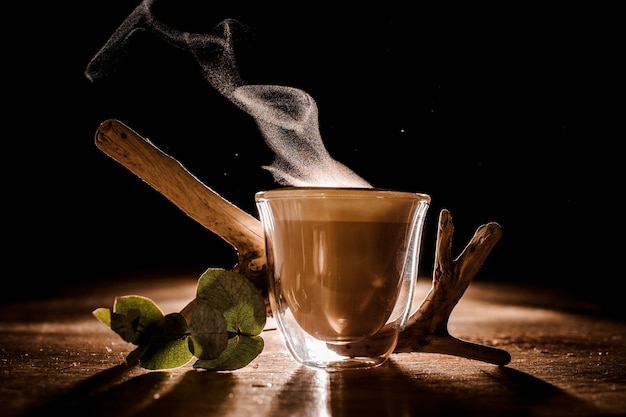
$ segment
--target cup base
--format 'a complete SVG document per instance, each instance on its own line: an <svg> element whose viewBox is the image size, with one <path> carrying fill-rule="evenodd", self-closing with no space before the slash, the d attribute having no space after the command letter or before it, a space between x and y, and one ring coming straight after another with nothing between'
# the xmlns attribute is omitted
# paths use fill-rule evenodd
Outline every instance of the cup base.
<svg viewBox="0 0 626 417"><path fill-rule="evenodd" d="M299 332L297 336L288 332L285 342L293 357L299 362L310 367L331 372L345 370L370 369L382 365L390 356L394 350L398 340L399 332L397 328L388 328L383 331L367 339L362 340L355 344L332 344L318 340L303 332Z"/></svg>
<svg viewBox="0 0 626 417"><path fill-rule="evenodd" d="M312 360L306 361L298 359L297 360L304 365L317 369L323 370L327 372L335 372L347 370L361 370L375 368L387 361L388 357L373 358L369 357L348 357L342 359L326 361L316 361Z"/></svg>

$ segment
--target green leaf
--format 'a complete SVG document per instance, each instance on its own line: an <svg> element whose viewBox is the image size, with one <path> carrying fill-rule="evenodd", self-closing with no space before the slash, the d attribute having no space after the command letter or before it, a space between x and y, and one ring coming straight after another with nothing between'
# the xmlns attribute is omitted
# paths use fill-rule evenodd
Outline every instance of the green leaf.
<svg viewBox="0 0 626 417"><path fill-rule="evenodd" d="M265 326L266 320L265 302L258 289L244 276L231 271L211 268L204 272L198 282L196 298L197 303L206 304L217 309L223 313L228 325L227 330L232 333L252 335L259 335Z"/></svg>
<svg viewBox="0 0 626 417"><path fill-rule="evenodd" d="M148 343L143 345L139 346L127 355L126 360L126 364L129 365L139 365L141 358L146 352L149 347Z"/></svg>
<svg viewBox="0 0 626 417"><path fill-rule="evenodd" d="M99 308L94 310L93 309L92 313L94 316L96 318L101 322L106 325L110 328L111 326L111 310L107 308Z"/></svg>
<svg viewBox="0 0 626 417"><path fill-rule="evenodd" d="M263 350L264 340L259 335L265 326L266 318L265 302L257 288L243 275L221 269L207 269L198 282L196 297L196 309L200 308L206 311L216 310L222 312L226 322L226 329L231 336L225 349L217 356L206 355L198 357L195 367L210 370L231 370L238 369L247 365ZM210 345L203 348L208 350ZM195 339L194 334L191 339Z"/></svg>
<svg viewBox="0 0 626 417"><path fill-rule="evenodd" d="M221 370L224 371L240 369L246 366L255 358L260 354L264 347L264 340L259 336L250 336L236 335L228 340L228 345L219 358L212 360L197 360L193 366L196 369L212 370L217 371Z"/></svg>
<svg viewBox="0 0 626 417"><path fill-rule="evenodd" d="M142 296L131 295L129 296L117 297L115 300L111 317L111 328L119 334L126 341L139 345L147 329L158 324L164 317L163 313L159 307L150 299Z"/></svg>
<svg viewBox="0 0 626 417"><path fill-rule="evenodd" d="M138 344L141 336L141 334L138 330L138 326L140 313L137 309L129 310L127 315L118 314L113 312L110 316L111 320L110 326L124 341L136 344Z"/></svg>
<svg viewBox="0 0 626 417"><path fill-rule="evenodd" d="M151 326L143 343L127 357L127 363L132 364L139 362L142 368L153 370L178 368L191 360L193 356L189 349L187 339L189 335L187 322L183 316L179 313L173 313L165 316L155 325Z"/></svg>
<svg viewBox="0 0 626 417"><path fill-rule="evenodd" d="M113 308L114 312L119 314L126 315L132 310L137 310L141 313L140 324L144 327L149 327L150 324L155 323L162 319L164 315L160 308L150 299L144 296L132 295L128 295L126 296L116 297Z"/></svg>
<svg viewBox="0 0 626 417"><path fill-rule="evenodd" d="M197 358L201 359L216 359L226 347L228 342L227 323L225 317L219 310L204 303L197 303L194 308L190 322L189 328L191 332L190 343L190 349Z"/></svg>

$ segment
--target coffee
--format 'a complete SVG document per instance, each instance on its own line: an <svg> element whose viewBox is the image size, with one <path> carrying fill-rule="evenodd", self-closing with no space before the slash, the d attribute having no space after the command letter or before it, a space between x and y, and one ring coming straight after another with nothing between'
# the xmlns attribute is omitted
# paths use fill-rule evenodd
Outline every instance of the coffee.
<svg viewBox="0 0 626 417"><path fill-rule="evenodd" d="M390 222L336 221L275 221L274 226L274 249L273 253L274 273L273 281L282 288L275 292L283 295L285 304L301 327L315 338L332 343L353 342L372 335L384 325L392 312L400 289L407 237L410 230L406 223Z"/></svg>

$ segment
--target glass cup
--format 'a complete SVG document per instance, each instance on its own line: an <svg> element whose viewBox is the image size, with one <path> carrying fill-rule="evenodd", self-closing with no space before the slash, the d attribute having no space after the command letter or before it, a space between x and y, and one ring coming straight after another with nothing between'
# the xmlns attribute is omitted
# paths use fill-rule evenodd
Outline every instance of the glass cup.
<svg viewBox="0 0 626 417"><path fill-rule="evenodd" d="M255 199L264 231L268 266L269 300L278 329L287 347L295 359L305 365L330 371L345 369L371 368L384 363L393 351L409 316L417 277L423 224L431 197L425 194L370 188L286 187L256 193Z"/></svg>

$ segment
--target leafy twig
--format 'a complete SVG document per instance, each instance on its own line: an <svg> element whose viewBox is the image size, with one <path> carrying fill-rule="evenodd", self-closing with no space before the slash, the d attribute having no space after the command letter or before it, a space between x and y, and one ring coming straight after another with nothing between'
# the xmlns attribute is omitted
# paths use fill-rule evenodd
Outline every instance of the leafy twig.
<svg viewBox="0 0 626 417"><path fill-rule="evenodd" d="M195 305L188 321L181 313L164 314L153 301L143 296L131 295L115 298L113 309L99 308L92 312L95 317L114 331L125 341L138 346L126 358L127 364L140 366L152 370L177 368L186 364L195 356L197 360L192 367L197 369L214 370L234 370L247 366L262 350L265 342L259 335L265 326L266 316L264 299L254 285L243 275L227 270L210 268L203 273L198 282Z"/></svg>

